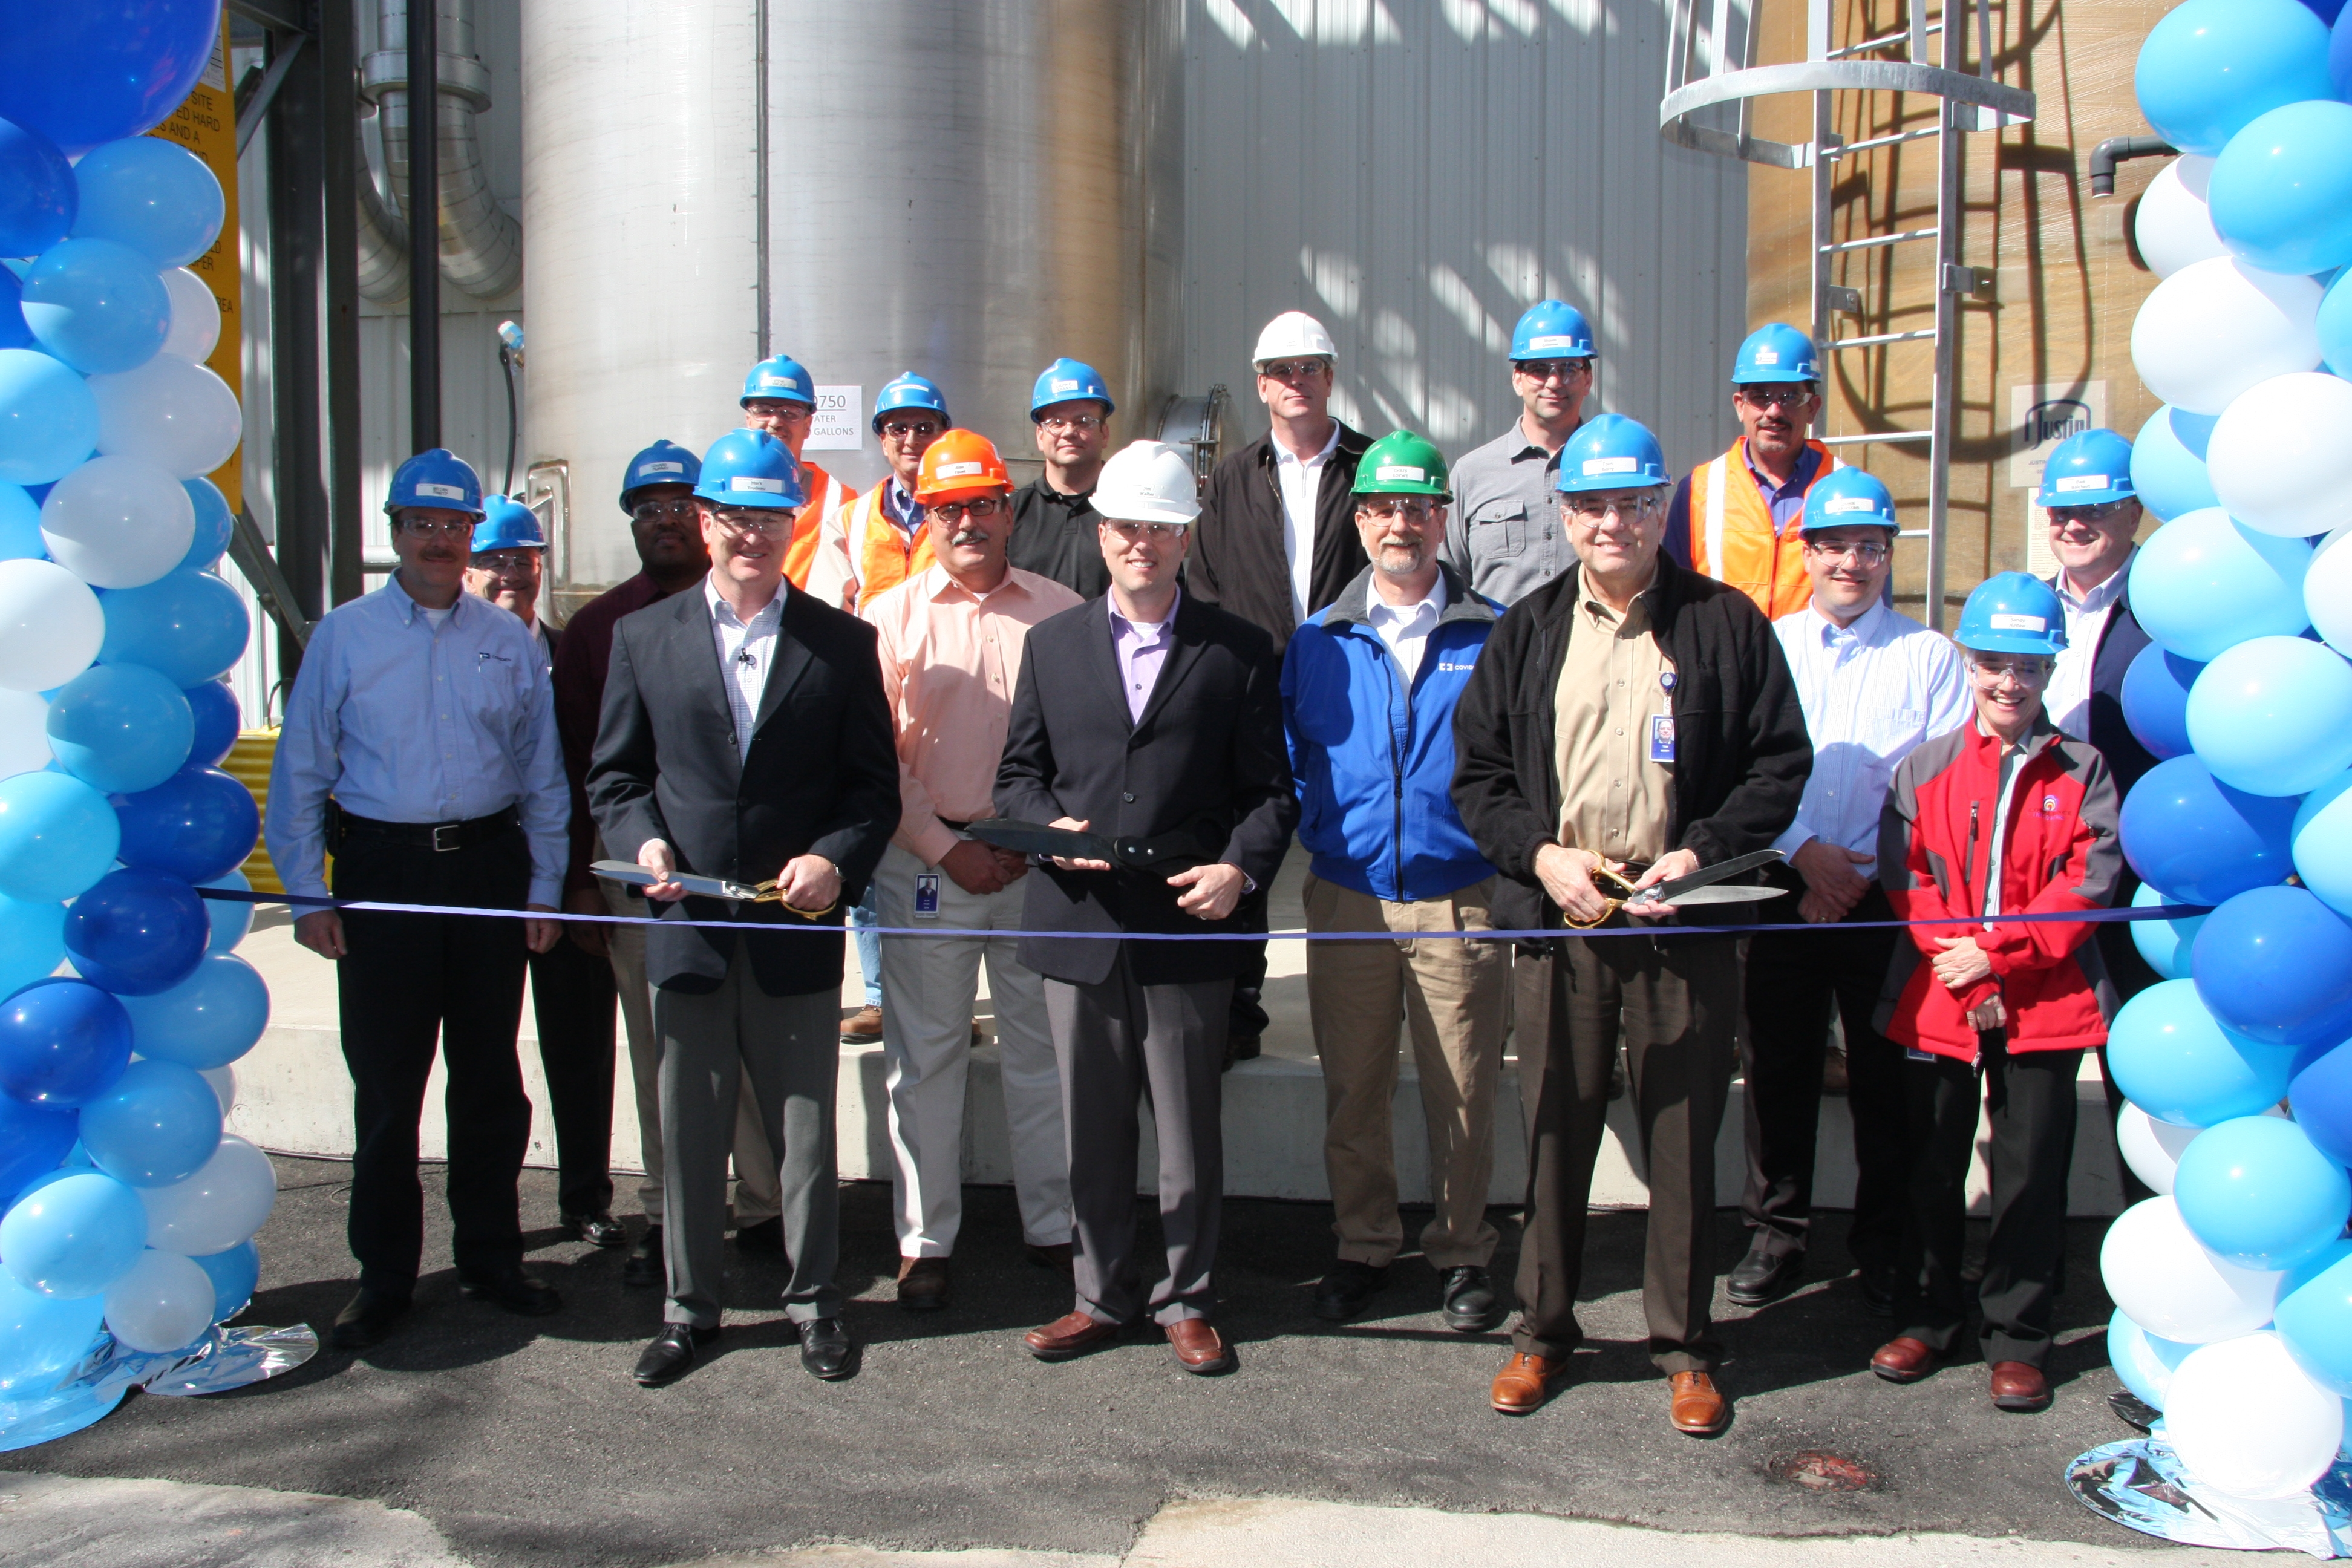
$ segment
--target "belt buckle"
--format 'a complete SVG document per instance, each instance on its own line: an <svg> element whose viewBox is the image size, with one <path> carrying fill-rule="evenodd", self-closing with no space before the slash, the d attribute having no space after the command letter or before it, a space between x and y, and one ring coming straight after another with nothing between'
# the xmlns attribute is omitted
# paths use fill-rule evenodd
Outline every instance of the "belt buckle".
<svg viewBox="0 0 2352 1568"><path fill-rule="evenodd" d="M460 823L436 824L431 830L431 847L436 852L450 852L464 847L456 836L464 825ZM445 835L448 836L445 842Z"/></svg>

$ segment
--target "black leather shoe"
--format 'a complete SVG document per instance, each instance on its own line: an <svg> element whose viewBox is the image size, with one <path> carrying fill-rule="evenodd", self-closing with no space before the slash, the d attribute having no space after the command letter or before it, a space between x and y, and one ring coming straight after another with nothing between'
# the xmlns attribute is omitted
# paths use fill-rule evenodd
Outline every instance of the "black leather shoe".
<svg viewBox="0 0 2352 1568"><path fill-rule="evenodd" d="M1805 1268L1805 1254L1801 1250L1772 1255L1759 1247L1749 1250L1731 1272L1727 1282L1727 1296L1736 1304L1751 1307L1765 1304L1787 1293L1802 1277Z"/></svg>
<svg viewBox="0 0 2352 1568"><path fill-rule="evenodd" d="M622 1284L630 1287L658 1287L664 1284L666 1277L663 1226L656 1224L650 1226L629 1252L624 1263L621 1275Z"/></svg>
<svg viewBox="0 0 2352 1568"><path fill-rule="evenodd" d="M781 1217L772 1217L740 1227L735 1234L736 1244L741 1252L774 1255L781 1255L785 1251Z"/></svg>
<svg viewBox="0 0 2352 1568"><path fill-rule="evenodd" d="M1871 1315L1884 1318L1892 1316L1894 1311L1896 1275L1892 1268L1865 1268L1860 1270L1858 1284L1864 1309Z"/></svg>
<svg viewBox="0 0 2352 1568"><path fill-rule="evenodd" d="M1444 1271L1442 1285L1444 1320L1448 1328L1461 1333L1481 1333L1492 1328L1503 1315L1486 1268L1476 1266L1459 1266Z"/></svg>
<svg viewBox="0 0 2352 1568"><path fill-rule="evenodd" d="M676 1380L693 1367L698 1358L698 1348L717 1341L721 1330L717 1326L702 1328L682 1323L669 1323L646 1348L633 1372L633 1380L643 1387L659 1386Z"/></svg>
<svg viewBox="0 0 2352 1568"><path fill-rule="evenodd" d="M560 1225L564 1233L572 1239L608 1248L625 1246L627 1241L626 1229L607 1212L598 1211L592 1213L569 1213L561 1216Z"/></svg>
<svg viewBox="0 0 2352 1568"><path fill-rule="evenodd" d="M410 1309L410 1298L394 1296L362 1289L337 1316L330 1335L330 1342L335 1350L358 1351L371 1348L390 1336L398 1321Z"/></svg>
<svg viewBox="0 0 2352 1568"><path fill-rule="evenodd" d="M822 1380L831 1381L847 1378L856 1369L856 1352L839 1318L823 1318L801 1324L799 1329L801 1363L810 1374Z"/></svg>
<svg viewBox="0 0 2352 1568"><path fill-rule="evenodd" d="M1337 1260L1315 1288L1312 1309L1316 1316L1326 1321L1343 1321L1359 1315L1388 1281L1388 1269L1351 1260Z"/></svg>
<svg viewBox="0 0 2352 1568"><path fill-rule="evenodd" d="M551 1287L518 1268L494 1275L460 1276L460 1293L468 1299L493 1302L509 1312L526 1316L546 1316L559 1310L562 1305L560 1294Z"/></svg>

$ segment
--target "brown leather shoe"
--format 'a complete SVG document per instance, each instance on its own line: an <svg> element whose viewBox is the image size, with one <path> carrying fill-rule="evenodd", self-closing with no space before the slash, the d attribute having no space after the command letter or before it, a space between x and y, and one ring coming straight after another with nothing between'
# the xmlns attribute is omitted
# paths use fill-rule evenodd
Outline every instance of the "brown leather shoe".
<svg viewBox="0 0 2352 1568"><path fill-rule="evenodd" d="M952 1296L948 1260L943 1258L902 1258L898 1276L898 1304L903 1310L928 1311L941 1310L950 1304Z"/></svg>
<svg viewBox="0 0 2352 1568"><path fill-rule="evenodd" d="M1870 1365L1872 1371L1881 1377L1898 1384L1914 1383L1927 1376L1934 1368L1936 1352L1924 1342L1910 1336L1900 1336L1885 1343L1874 1354Z"/></svg>
<svg viewBox="0 0 2352 1568"><path fill-rule="evenodd" d="M1024 1346L1040 1360L1057 1361L1076 1356L1112 1342L1122 1333L1124 1325L1104 1321L1079 1310L1074 1310L1053 1322L1027 1332L1024 1337Z"/></svg>
<svg viewBox="0 0 2352 1568"><path fill-rule="evenodd" d="M2000 1410L2021 1413L2032 1413L2046 1409L2052 1402L2052 1394L2045 1375L2040 1368L2029 1363L2014 1361L2003 1361L1992 1364L1990 1382L1992 1401Z"/></svg>
<svg viewBox="0 0 2352 1568"><path fill-rule="evenodd" d="M883 1009L877 1005L866 1005L843 1021L840 1027L841 1043L864 1045L879 1043L883 1037Z"/></svg>
<svg viewBox="0 0 2352 1568"><path fill-rule="evenodd" d="M1506 1415L1527 1415L1539 1408L1566 1378L1570 1363L1567 1358L1549 1358L1515 1352L1491 1384L1490 1398L1494 1410Z"/></svg>
<svg viewBox="0 0 2352 1568"><path fill-rule="evenodd" d="M1670 1418L1676 1430L1694 1436L1713 1436L1722 1432L1729 1423L1729 1405L1708 1374L1701 1372L1680 1372L1670 1375Z"/></svg>
<svg viewBox="0 0 2352 1568"><path fill-rule="evenodd" d="M1032 1264L1056 1271L1066 1278L1072 1276L1074 1269L1074 1244L1066 1242L1057 1244L1025 1244L1025 1255Z"/></svg>
<svg viewBox="0 0 2352 1568"><path fill-rule="evenodd" d="M1227 1371L1234 1363L1232 1353L1214 1326L1204 1318L1181 1319L1166 1326L1166 1336L1182 1370L1202 1376Z"/></svg>

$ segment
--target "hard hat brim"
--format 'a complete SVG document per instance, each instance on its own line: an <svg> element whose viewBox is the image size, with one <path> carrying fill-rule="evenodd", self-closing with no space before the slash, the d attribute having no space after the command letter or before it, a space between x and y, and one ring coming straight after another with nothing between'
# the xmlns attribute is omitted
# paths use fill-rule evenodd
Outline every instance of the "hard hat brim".
<svg viewBox="0 0 2352 1568"><path fill-rule="evenodd" d="M1031 416L1034 424L1041 422L1046 411L1062 404L1091 403L1099 404L1106 417L1116 413L1116 406L1108 397L1087 395L1058 397L1044 403L1033 403Z"/></svg>
<svg viewBox="0 0 2352 1568"><path fill-rule="evenodd" d="M1759 369L1734 370L1730 378L1731 385L1760 384L1801 384L1818 388L1822 379L1818 373L1810 376L1802 376Z"/></svg>
<svg viewBox="0 0 2352 1568"><path fill-rule="evenodd" d="M2034 504L2046 510L2061 506L2100 505L2120 500L2139 499L2135 490L2110 488L2103 490L2069 492L2063 496L2056 495L2045 489L2035 492Z"/></svg>
<svg viewBox="0 0 2352 1568"><path fill-rule="evenodd" d="M1360 499L1381 495L1409 496L1433 500L1449 504L1454 497L1448 488L1439 485L1402 482L1384 482L1368 486L1360 484L1350 490L1351 496Z"/></svg>
<svg viewBox="0 0 2352 1568"><path fill-rule="evenodd" d="M1667 479L1636 475L1604 475L1570 478L1565 475L1553 485L1554 494L1567 494L1626 489L1664 489L1672 481Z"/></svg>
<svg viewBox="0 0 2352 1568"><path fill-rule="evenodd" d="M1190 512L1181 512L1171 508L1132 505L1123 507L1116 513L1098 511L1098 522L1123 521L1139 523L1158 523L1189 528L1196 521L1199 514L1197 509Z"/></svg>
<svg viewBox="0 0 2352 1568"><path fill-rule="evenodd" d="M797 510L806 504L805 494L797 496L770 492L721 490L718 492L698 484L693 491L695 498L725 507L744 507L770 510Z"/></svg>
<svg viewBox="0 0 2352 1568"><path fill-rule="evenodd" d="M2067 643L2063 631L2038 635L2027 632L1985 631L1955 636L1955 644L1970 652L2023 654L2053 657L2065 649Z"/></svg>
<svg viewBox="0 0 2352 1568"><path fill-rule="evenodd" d="M947 502L966 499L976 499L989 495L1008 496L1013 488L1008 480L990 479L977 484L961 484L932 489L917 488L912 494L919 504L929 505L934 502Z"/></svg>
<svg viewBox="0 0 2352 1568"><path fill-rule="evenodd" d="M814 411L815 405L812 400L797 396L789 396L769 392L745 394L739 401L739 406L747 409L753 401L769 401L793 404Z"/></svg>

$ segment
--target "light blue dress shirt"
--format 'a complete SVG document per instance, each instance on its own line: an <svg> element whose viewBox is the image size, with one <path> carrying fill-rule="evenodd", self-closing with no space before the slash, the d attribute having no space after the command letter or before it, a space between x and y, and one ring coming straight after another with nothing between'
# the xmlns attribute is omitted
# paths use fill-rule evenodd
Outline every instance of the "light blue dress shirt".
<svg viewBox="0 0 2352 1568"><path fill-rule="evenodd" d="M330 795L349 813L380 821L419 824L470 820L518 805L533 865L528 902L557 906L568 855L569 794L554 719L551 683L538 641L517 616L478 596L463 594L438 628L394 577L380 589L331 610L312 633L289 700L272 771L264 836L279 877L290 894L324 897L324 820Z"/></svg>

